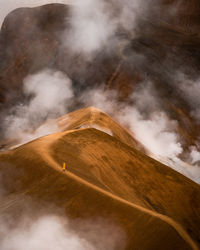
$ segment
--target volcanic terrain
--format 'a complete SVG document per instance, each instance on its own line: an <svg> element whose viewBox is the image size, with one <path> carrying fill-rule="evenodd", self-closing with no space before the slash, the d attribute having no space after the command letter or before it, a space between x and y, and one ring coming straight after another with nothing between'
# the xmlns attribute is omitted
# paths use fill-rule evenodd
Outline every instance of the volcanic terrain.
<svg viewBox="0 0 200 250"><path fill-rule="evenodd" d="M190 180L166 166L150 158L135 148L134 143L130 146L131 140L126 140L130 136L126 130L101 111L92 107L69 114L70 124L68 130L64 123L64 116L58 119L64 131L37 139L29 143L0 155L0 162L1 172L9 175L13 182L2 181L6 187L6 196L1 200L0 211L1 215L12 213L19 216L24 202L31 197L35 201L44 201L64 209L66 215L75 218L86 218L93 216L108 217L122 227L127 235L127 242L126 249L133 249L132 246L141 249L196 249L199 241L200 187ZM67 166L66 172L62 172L63 161ZM105 130L110 131L112 135L108 134ZM41 204L38 209L43 209ZM86 128L81 128L82 124ZM79 118L77 121L77 113Z"/></svg>
<svg viewBox="0 0 200 250"><path fill-rule="evenodd" d="M200 22L200 6L199 1L152 0L144 14L137 17L136 25L128 29L119 26L108 40L100 49L89 55L73 50L69 45L64 46L63 41L70 37L72 30L73 7L69 5L51 4L34 8L20 8L10 13L4 20L0 34L0 178L0 219L5 218L11 227L18 224L26 215L33 220L42 214L54 213L69 218L73 221L94 219L106 220L120 228L126 237L112 250L133 249L146 250L165 249L169 250L200 249L200 185L169 167L149 157L150 149L143 145L134 132L118 118L118 107L121 112L127 108L134 107L133 95L140 88L148 92L149 81L153 85L159 100L154 111L154 105L147 105L143 116L148 119L153 113L162 111L169 120L176 124L174 134L180 139L179 143L182 147L179 160L185 161L192 147L199 151L200 123L194 115L193 110L196 100L188 100L187 95L182 93L177 82L177 71L195 82L198 78L200 58L200 38L199 34ZM41 99L37 104L35 113L29 113L32 101L38 94L25 92L26 77L33 76L46 69L62 73L61 78L66 74L73 97L63 104L65 112L57 112L53 110L42 111L45 105ZM102 110L84 101L89 97L85 94L95 90L102 92L106 102L109 98L114 108L109 115ZM28 116L30 127L9 136L5 122L6 118L19 116L20 107L25 107L21 113L28 110L26 116L21 115L23 126ZM40 127L53 123L57 130L44 136L36 136L26 144L20 139L24 132L33 133ZM106 10L112 18L120 14L120 1L109 0L106 5ZM0 228L0 247L4 236ZM142 107L146 100L142 99L138 98ZM77 227L76 232L81 235L81 229ZM38 86L43 86L44 82L40 81ZM105 249L96 250L111 250L107 245ZM66 163L66 171L62 170ZM53 91L46 89L53 95ZM51 103L51 98L46 98Z"/></svg>

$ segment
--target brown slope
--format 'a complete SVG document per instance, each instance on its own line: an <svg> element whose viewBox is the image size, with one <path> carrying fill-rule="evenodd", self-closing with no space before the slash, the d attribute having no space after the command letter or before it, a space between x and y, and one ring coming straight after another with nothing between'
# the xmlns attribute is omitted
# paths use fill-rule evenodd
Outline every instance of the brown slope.
<svg viewBox="0 0 200 250"><path fill-rule="evenodd" d="M101 130L106 133L110 134L124 143L144 151L144 146L134 138L134 136L132 132L123 127L104 112L101 110L95 107L87 107L67 114L57 119L57 123L61 131L65 131L74 129L78 129L82 128L91 127Z"/></svg>
<svg viewBox="0 0 200 250"><path fill-rule="evenodd" d="M56 124L58 131L65 131L74 129L87 128L95 128L113 136L118 139L124 143L137 149L143 152L148 152L140 142L136 140L134 134L129 130L124 127L122 127L119 123L114 120L107 114L101 110L95 107L88 107L86 108L80 109L62 116L56 119L47 120L46 123L41 124L43 125ZM0 142L0 150L5 151L17 147L21 145L20 140L20 134L16 134L15 137L9 138L6 140ZM30 134L36 130L29 130Z"/></svg>
<svg viewBox="0 0 200 250"><path fill-rule="evenodd" d="M53 156L60 165L65 160L73 170L78 175L84 176L88 181L99 185L125 199L153 210L166 215L181 223L184 227L192 236L197 241L199 241L200 229L198 221L200 220L200 187L185 177L171 169L148 157L136 150L120 142L114 138L96 130L83 130L83 132L73 133L68 134L51 147ZM77 166L77 160L79 160L79 166Z"/></svg>
<svg viewBox="0 0 200 250"><path fill-rule="evenodd" d="M5 167L12 169L23 170L23 175L14 182L10 190L11 200L6 197L6 205L3 201L0 207L1 215L8 211L12 211L16 210L19 214L18 201L16 196L13 201L13 193L21 194L25 193L36 199L44 199L55 203L60 206L65 208L68 214L75 217L94 216L107 216L119 223L126 231L128 235L128 245L126 249L133 249L133 247L144 249L153 249L157 248L168 249L197 249L192 241L185 231L181 227L165 216L161 216L148 210L135 205L104 190L86 181L70 172L64 174L60 170L59 165L50 156L48 150L48 146L64 135L61 134L55 134L26 145L6 154L1 155L1 171ZM163 239L168 241L163 245ZM87 129L82 131L89 131Z"/></svg>
<svg viewBox="0 0 200 250"><path fill-rule="evenodd" d="M194 194L198 195L199 191L196 185L176 172L154 161L135 150L122 143L118 140L102 132L95 129L84 129L71 132L65 132L49 136L42 138L1 156L1 163L2 167L11 164L25 171L24 178L20 178L23 185L17 192L21 192L30 189L32 185L35 185L35 181L40 183L40 178L45 177L40 171L44 171L43 165L48 165L56 169L61 174L60 167L63 161L67 162L68 171L67 176L83 184L90 183L86 186L91 188L93 193L101 190L101 195L105 194L111 198L114 196L116 201L124 203L119 206L125 207L125 203L144 212L146 221L146 213L161 219L173 226L169 220L165 220L166 217L145 210L141 206L157 210L162 203L164 210L178 221L188 230L187 223L191 221L190 235L195 238L198 233L198 217L195 213L188 220L187 216L190 216L188 209L192 209L192 205L187 203L191 189ZM154 238L157 242L149 243L149 232L146 228L148 223L141 224L135 221L135 214L131 221L137 230L144 227L145 234L137 236L137 240L142 239L143 243L139 241L139 245L143 244L141 249L156 249L150 247L154 244L160 244L159 240ZM71 196L73 208L68 207L67 210L77 210L81 213L80 209L76 207L75 197L79 196L80 191L75 186L71 189L67 185L68 192L64 195ZM119 215L115 208L112 205L109 210L109 214L112 218L112 212L120 221L124 214ZM45 191L39 183L36 194L34 190L34 196L44 198L42 194ZM140 232L135 232L126 218L123 225L131 229L132 235L136 235ZM97 202L96 197L92 196L87 196L88 190L86 194L89 204ZM51 193L48 199L55 199L54 202L59 203L60 198ZM192 242L182 228L179 234L186 235L186 242ZM130 237L130 231L126 229L132 245L136 239ZM169 244L177 249L181 249L174 241ZM49 187L50 192L55 192L54 187ZM108 213L106 205L102 213ZM49 183L59 182L48 179ZM141 219L143 216L139 215L139 221L143 223ZM168 245L161 247L163 248L170 249ZM172 195L168 198L168 191ZM65 188L62 184L62 193ZM157 233L158 228L153 226ZM94 209L94 203L90 209ZM42 161L38 166L38 161ZM49 168L44 168L48 172ZM162 231L160 228L159 236ZM93 211L87 212L93 214ZM148 240L143 238L147 236Z"/></svg>

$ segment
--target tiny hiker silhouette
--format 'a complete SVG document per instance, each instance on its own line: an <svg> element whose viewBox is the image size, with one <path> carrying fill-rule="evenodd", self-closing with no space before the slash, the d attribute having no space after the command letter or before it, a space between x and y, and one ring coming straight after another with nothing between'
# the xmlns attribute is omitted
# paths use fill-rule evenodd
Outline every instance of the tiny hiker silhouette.
<svg viewBox="0 0 200 250"><path fill-rule="evenodd" d="M63 166L62 169L64 173L66 169L66 163L63 163Z"/></svg>

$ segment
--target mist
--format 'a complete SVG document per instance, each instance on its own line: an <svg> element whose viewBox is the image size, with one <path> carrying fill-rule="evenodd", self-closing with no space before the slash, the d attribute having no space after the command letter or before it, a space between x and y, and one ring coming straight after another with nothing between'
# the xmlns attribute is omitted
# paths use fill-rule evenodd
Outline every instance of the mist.
<svg viewBox="0 0 200 250"><path fill-rule="evenodd" d="M22 144L39 137L49 134L54 133L59 131L56 121L52 118L56 118L63 114L68 112L68 108L72 101L74 94L73 95L72 83L68 76L63 73L48 69L41 70L43 71L30 75L24 79L23 88L23 92L27 100L20 104L16 106L11 110L9 115L5 117L4 124L4 128L5 134L7 138L15 138L19 140L19 144Z"/></svg>
<svg viewBox="0 0 200 250"><path fill-rule="evenodd" d="M117 120L121 124L130 129L130 130L138 141L146 148L149 156L165 164L196 182L200 184L200 168L199 161L200 153L198 150L198 141L196 146L191 147L188 152L184 152L183 140L178 132L178 121L170 118L166 111L162 107L161 99L152 82L144 81L134 91L130 97L129 104L120 102L118 100L118 95L116 91L105 91L102 87L94 89L82 95L82 101L87 106L96 106L109 114ZM182 154L189 154L187 161L182 160Z"/></svg>
<svg viewBox="0 0 200 250"><path fill-rule="evenodd" d="M117 119L123 125L127 127L132 131L136 138L147 150L150 156L161 161L196 181L200 183L199 176L199 145L197 140L196 145L192 145L188 152L184 151L183 140L178 131L179 126L178 121L171 117L163 107L162 98L157 91L153 81L147 77L130 94L126 103L119 102L117 91L105 90L105 82L98 83L99 86L86 92L82 91L80 99L81 103L80 107L95 106L101 109ZM120 0L107 2L102 0L88 0L84 1L78 0L70 8L70 17L66 17L66 23L70 23L61 35L61 51L67 48L74 57L69 58L76 61L76 55L80 56L84 59L80 65L75 64L68 62L75 72L80 72L84 66L86 75L89 60L91 64L97 54L105 51L111 51L115 48L119 53L119 57L124 58L123 49L131 40L137 39L141 20L147 18L152 19L155 12L159 15L159 3L149 11L152 1L134 1L128 0L121 2ZM51 69L45 69L32 75L28 75L24 80L23 85L24 102L11 109L4 122L5 134L7 138L18 137L19 145L45 135L59 131L55 118L68 112L70 107L76 106L75 93L79 87L73 83L66 73ZM199 98L199 82L198 78L194 80L180 72L171 76L174 77L174 87L189 104L191 109L191 116L198 120L200 107ZM146 54L142 51L129 56L129 63L143 67L143 64L148 62ZM172 5L167 14L170 16L176 15L177 6ZM182 161L182 155L186 153L188 155L187 164ZM83 73L79 82L85 82L85 76ZM119 33L127 35L119 37ZM112 132L106 131L111 136ZM152 65L153 70L156 65Z"/></svg>
<svg viewBox="0 0 200 250"><path fill-rule="evenodd" d="M175 76L175 86L179 92L182 97L187 101L191 109L191 116L193 116L199 123L200 121L200 97L199 99L200 93L200 77L196 79L197 78L192 78L191 76L187 75L182 72L178 72Z"/></svg>
<svg viewBox="0 0 200 250"><path fill-rule="evenodd" d="M105 89L106 82L94 82L95 88L83 90L80 95L78 101L79 107L95 106L108 114L133 133L135 137L144 147L149 156L163 163L200 184L200 146L198 141L185 152L183 141L178 130L179 126L178 121L170 116L163 107L162 99L152 80L145 76L142 81L130 94L127 102L121 102L117 91ZM123 50L130 41L138 38L139 23L141 18L145 19L154 14L155 10L151 12L148 8L152 1L134 0L116 1L86 0L66 1L68 0L52 1L47 0L41 1L10 1L1 0L0 21L1 25L5 16L12 10L19 7L33 7L49 3L68 3L72 4L70 11L70 28L62 31L60 49L68 49L75 58L73 62L69 60L70 67L74 62L75 72L84 68L90 67L84 62L94 63L95 56L116 50L120 59L124 57ZM0 250L33 250L37 249L48 250L107 250L125 249L126 236L122 229L117 225L102 218L87 220L74 220L55 214L38 217L34 222L29 215L25 215L23 220L18 221L12 228L6 220L0 218ZM67 68L62 71L55 68L42 68L37 72L26 76L23 81L23 95L24 99L9 110L3 122L4 133L6 139L17 139L18 146L43 136L61 131L55 119L71 111L71 107L77 108L77 98L75 94L79 88L73 81L70 74L66 74ZM200 123L200 77L195 79L179 72L174 77L174 87L188 103L191 110L190 115ZM139 52L134 51L133 55L129 63L143 67L144 62L149 63L145 55L145 51ZM93 123L92 127L113 136L112 132ZM84 59L78 70L75 62L80 55ZM172 15L176 15L176 6L170 9ZM0 189L0 197L7 191ZM84 75L79 81L84 82ZM69 22L69 17L66 17L66 23ZM183 159L183 153L188 156Z"/></svg>
<svg viewBox="0 0 200 250"><path fill-rule="evenodd" d="M25 221L21 223L21 225L7 232L5 228L1 228L2 233L5 235L3 241L0 245L2 250L11 250L9 249L18 250L28 249L33 250L38 249L49 250L53 249L58 250L66 249L66 247L69 249L78 249L82 250L89 249L95 249L85 240L80 238L76 235L66 229L65 228L60 218L58 217L49 216L49 217L40 218L40 219L30 224Z"/></svg>
<svg viewBox="0 0 200 250"><path fill-rule="evenodd" d="M82 53L85 55L91 53L100 49L103 45L107 44L108 40L110 39L116 28L116 25L109 15L109 14L105 8L105 2L97 0L87 0L85 1L78 1L76 5L72 6L72 16L71 23L72 27L70 37L66 31L66 35L69 39L64 38L63 42L69 44L70 48L75 52Z"/></svg>
<svg viewBox="0 0 200 250"><path fill-rule="evenodd" d="M111 51L115 49L119 50L128 42L127 38L118 36L118 33L129 34L133 38L136 34L138 18L142 15L144 18L147 14L147 11L150 1L127 0L123 1L117 0L118 1L92 0L77 0L71 7L70 21L68 17L66 20L67 23L70 22L70 28L64 31L62 38L62 44L64 48L69 48L71 52L81 54L86 61L92 61L95 55L103 50Z"/></svg>
<svg viewBox="0 0 200 250"><path fill-rule="evenodd" d="M13 225L11 227L11 220L9 223L9 217L0 218L1 223L0 226L0 248L3 250L33 250L37 249L48 250L103 250L108 249L110 250L125 249L125 239L126 239L124 231L117 225L108 220L103 218L83 219L76 219L72 220L57 214L41 215L34 220L26 214L24 214L23 218Z"/></svg>
<svg viewBox="0 0 200 250"><path fill-rule="evenodd" d="M197 148L196 146L192 146L190 149L190 153L191 163L194 164L198 165L200 161L200 153Z"/></svg>

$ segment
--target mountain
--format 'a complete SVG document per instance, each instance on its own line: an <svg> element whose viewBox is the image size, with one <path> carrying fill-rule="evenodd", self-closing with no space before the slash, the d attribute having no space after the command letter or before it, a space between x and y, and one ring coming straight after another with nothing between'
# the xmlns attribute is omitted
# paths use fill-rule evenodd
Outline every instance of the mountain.
<svg viewBox="0 0 200 250"><path fill-rule="evenodd" d="M93 107L87 107L89 108L85 108L72 112L57 119L57 124L59 128L59 130L64 131L75 129L86 128L95 128L104 132L118 139L124 143L130 146L132 146L140 150L144 150L144 146L143 146L135 139L133 134L110 117L104 112L97 108Z"/></svg>
<svg viewBox="0 0 200 250"><path fill-rule="evenodd" d="M127 235L127 244L126 249L130 249L134 246L144 249L153 249L157 248L168 249L198 249L194 246L199 243L199 231L200 189L198 185L170 168L150 158L125 142L122 136L126 134L126 130L98 109L92 108L87 108L69 114L71 122L68 130L64 123L65 116L58 119L63 128L62 132L42 137L8 152L0 153L0 165L2 174L9 175L9 182L3 178L6 191L5 197L1 200L0 213L4 214L13 213L20 216L23 204L30 198L37 202L47 202L65 210L67 216L75 218L79 217L84 218L99 216L111 219L118 223L125 231ZM86 127L81 129L80 124L98 124L99 128ZM113 136L101 130L113 131L116 126L119 131ZM66 162L67 168L66 173L62 171L62 162ZM100 119L101 125L99 123L99 117L105 119ZM41 209L42 205L37 210Z"/></svg>
<svg viewBox="0 0 200 250"><path fill-rule="evenodd" d="M39 135L34 136L35 131L44 126L46 132L46 127L52 124L56 127L56 130L61 132L71 130L83 128L95 128L104 132L118 139L127 145L132 146L141 151L146 152L148 151L140 142L136 140L134 134L129 130L123 127L104 112L99 109L95 107L88 107L86 108L80 109L62 116L56 119L47 120L44 124L40 125L40 127L35 130L30 130L30 137L32 133L33 134L30 140L27 141L33 140L35 136L35 138L40 137ZM21 140L20 134L16 134L15 137L9 138L6 140L0 142L0 150L8 150L14 147L19 146Z"/></svg>
<svg viewBox="0 0 200 250"><path fill-rule="evenodd" d="M105 46L93 56L92 63L85 58L79 53L74 52L70 49L63 46L63 32L70 35L71 5L53 4L47 5L35 8L20 8L10 13L3 22L0 35L0 55L2 59L0 63L0 107L2 120L8 111L17 105L28 101L30 97L25 96L23 92L23 81L25 77L46 68L52 68L66 73L72 81L77 101L82 91L96 87L104 83L106 89L113 89L117 91L121 102L127 103L131 92L147 78L155 84L161 98L161 106L169 115L173 119L177 120L185 148L194 145L199 136L199 125L191 115L191 111L187 99L181 95L179 90L174 86L177 86L176 80L176 71L180 70L195 78L198 72L199 58L199 49L200 43L198 34L199 20L198 16L199 4L196 0L182 4L178 1L161 1L155 0L155 4L151 4L148 13L139 17L136 32L133 36L123 30L115 34L118 42L115 47ZM80 107L78 100L71 108L72 111ZM115 5L111 3L108 7L112 14ZM170 14L172 11L176 6L175 14ZM122 46L124 39L126 40L126 45Z"/></svg>
<svg viewBox="0 0 200 250"><path fill-rule="evenodd" d="M81 24L82 46L75 50L68 43L73 33L73 5L51 4L34 8L20 8L10 13L4 20L0 34L0 130L0 220L5 218L7 226L11 228L21 223L27 214L32 222L42 215L54 213L77 222L82 219L88 221L98 218L108 220L120 227L126 236L123 240L126 246L118 244L116 249L198 249L200 245L200 187L196 183L165 165L149 157L150 149L145 147L135 134L130 130L131 126L121 121L118 110L124 115L128 108L139 108L130 115L138 116L140 121L149 123L154 114L162 113L167 118L163 122L161 115L156 122L164 127L156 136L163 132L167 143L172 139L176 145L181 146L180 160L187 162L191 148L198 155L200 148L200 122L193 112L200 110L199 95L199 67L200 59L199 50L200 46L199 33L200 21L199 17L200 5L198 0L153 0L143 3L143 9L139 15L127 4L131 1L114 1L110 0L103 4L103 13L99 4L100 13L82 8L89 15L79 12L74 26ZM38 100L37 92L25 91L27 77L33 76L46 69L61 72L60 78L67 76L67 86L73 95L62 107L54 112L53 107L57 104L53 95L54 91L47 87ZM110 102L115 108L108 114L95 107L88 107L91 103L87 100L89 92L94 102L98 99L94 94L94 90L101 91L104 98L100 102ZM4 122L9 117L16 119L16 131L10 135ZM99 29L90 25L90 17L105 27L101 31L104 36L98 36ZM100 48L90 53L86 50L91 41L101 44ZM37 132L47 128L50 123L55 129L46 131L46 136ZM75 230L82 238L82 233L88 230L86 222L86 230L75 226ZM97 42L89 37L88 28L97 38ZM4 231L3 225L0 229L0 246ZM42 87L45 83L43 77L37 84ZM198 168L198 158L191 167ZM115 28L116 22L122 18L122 23ZM74 39L71 43L75 45L80 39ZM43 108L52 103L51 110ZM38 101L36 107L31 105L34 100ZM141 90L145 93L142 97L137 93ZM53 93L47 99L45 92ZM106 237L115 238L112 233ZM61 168L66 164L66 172ZM64 115L63 109L70 112ZM150 104L144 105L150 98ZM151 132L146 130L144 136ZM111 30L111 35L105 33ZM155 104L153 99L158 97ZM134 13L133 17L127 13ZM95 245L97 240L93 238Z"/></svg>

